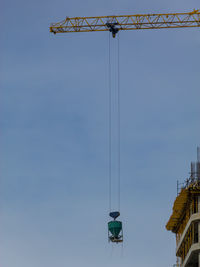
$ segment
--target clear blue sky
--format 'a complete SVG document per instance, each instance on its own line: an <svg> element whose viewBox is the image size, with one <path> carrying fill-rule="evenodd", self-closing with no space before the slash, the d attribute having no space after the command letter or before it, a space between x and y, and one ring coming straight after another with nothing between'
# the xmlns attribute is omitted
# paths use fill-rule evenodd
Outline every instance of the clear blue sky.
<svg viewBox="0 0 200 267"><path fill-rule="evenodd" d="M200 29L157 30L120 33L121 58L121 111L122 131L121 136L122 162L121 166L122 180L121 218L124 224L124 247L111 245L107 243L108 199L108 106L108 33L92 33L53 35L49 33L48 28L51 22L56 22L68 16L83 16L167 12L182 12L200 8L199 0L170 0L166 1L150 0L133 1L127 0L48 1L6 0L1 5L1 32L0 55L1 88L0 109L1 148L0 157L1 175L0 198L0 266L5 267L119 267L169 267L175 263L175 237L164 228L170 215L173 202L176 196L176 179L184 179L188 176L190 161L196 159L196 148L200 141L200 92L199 88L200 70Z"/></svg>

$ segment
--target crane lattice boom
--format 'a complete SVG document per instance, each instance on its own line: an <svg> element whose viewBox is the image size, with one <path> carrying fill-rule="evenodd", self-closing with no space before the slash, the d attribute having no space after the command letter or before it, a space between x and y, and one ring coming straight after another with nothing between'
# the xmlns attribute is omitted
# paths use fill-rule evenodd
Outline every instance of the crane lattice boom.
<svg viewBox="0 0 200 267"><path fill-rule="evenodd" d="M195 10L188 13L177 13L155 14L127 15L123 16L112 16L90 17L78 17L70 18L68 17L64 20L60 22L51 24L50 28L50 32L57 33L83 32L104 31L110 31L115 34L120 30L129 30L152 29L172 28L195 27L200 27L200 10Z"/></svg>

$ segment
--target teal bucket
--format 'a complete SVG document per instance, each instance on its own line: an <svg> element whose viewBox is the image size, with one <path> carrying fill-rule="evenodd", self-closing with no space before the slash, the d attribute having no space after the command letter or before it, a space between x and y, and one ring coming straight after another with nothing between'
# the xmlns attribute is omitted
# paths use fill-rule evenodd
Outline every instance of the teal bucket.
<svg viewBox="0 0 200 267"><path fill-rule="evenodd" d="M108 222L108 229L110 233L111 233L114 238L118 239L119 237L119 235L122 229L122 222L120 221L114 221L116 220Z"/></svg>

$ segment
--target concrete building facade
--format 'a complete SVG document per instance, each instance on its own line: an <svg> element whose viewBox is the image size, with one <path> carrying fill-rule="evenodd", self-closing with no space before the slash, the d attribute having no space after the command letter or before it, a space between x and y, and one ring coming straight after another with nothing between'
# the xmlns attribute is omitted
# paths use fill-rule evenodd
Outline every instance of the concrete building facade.
<svg viewBox="0 0 200 267"><path fill-rule="evenodd" d="M173 232L176 236L176 249L177 263L173 266L180 267L200 267L200 161L199 156L196 163L191 163L191 175L189 179L187 179L177 196L173 206L173 211L171 217L166 225L166 229ZM198 156L199 154L199 148L198 150Z"/></svg>

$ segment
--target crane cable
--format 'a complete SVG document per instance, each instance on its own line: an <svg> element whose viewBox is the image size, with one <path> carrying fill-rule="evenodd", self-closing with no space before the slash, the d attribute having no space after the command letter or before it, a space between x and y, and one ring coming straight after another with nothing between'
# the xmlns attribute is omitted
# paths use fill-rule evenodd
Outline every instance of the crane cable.
<svg viewBox="0 0 200 267"><path fill-rule="evenodd" d="M109 104L108 102L109 110L109 116L108 121L109 125L108 129L109 131L109 212L111 212L111 204L112 206L111 200L111 196L112 190L111 186L112 180L112 170L111 172L112 166L111 149L111 125L111 106L112 103L111 98L111 46L111 37L109 32L108 36L109 42L109 49L108 62L109 68L108 72L109 84Z"/></svg>
<svg viewBox="0 0 200 267"><path fill-rule="evenodd" d="M119 33L117 36L117 66L116 71L117 77L116 81L117 85L116 84L117 101L116 106L117 114L117 167L118 193L117 191L118 197L118 211L120 211L121 193L121 188L120 190L121 184L121 141L120 143L121 135L121 130L120 109L120 58ZM112 129L113 125L112 122L112 82L111 80L112 78L111 50L111 35L109 32L109 50L108 61L109 69L108 73L109 77L109 108L109 121L108 119L109 129L109 212L111 212L112 204L112 178L113 174L112 169Z"/></svg>
<svg viewBox="0 0 200 267"><path fill-rule="evenodd" d="M118 48L117 46L118 55L117 53L118 59L118 67L117 72L118 82L117 89L118 107L118 209L120 212L120 207L121 189L121 145L120 141L121 137L121 128L120 111L120 77L120 55L119 38L119 33L118 33L117 37L118 43Z"/></svg>

